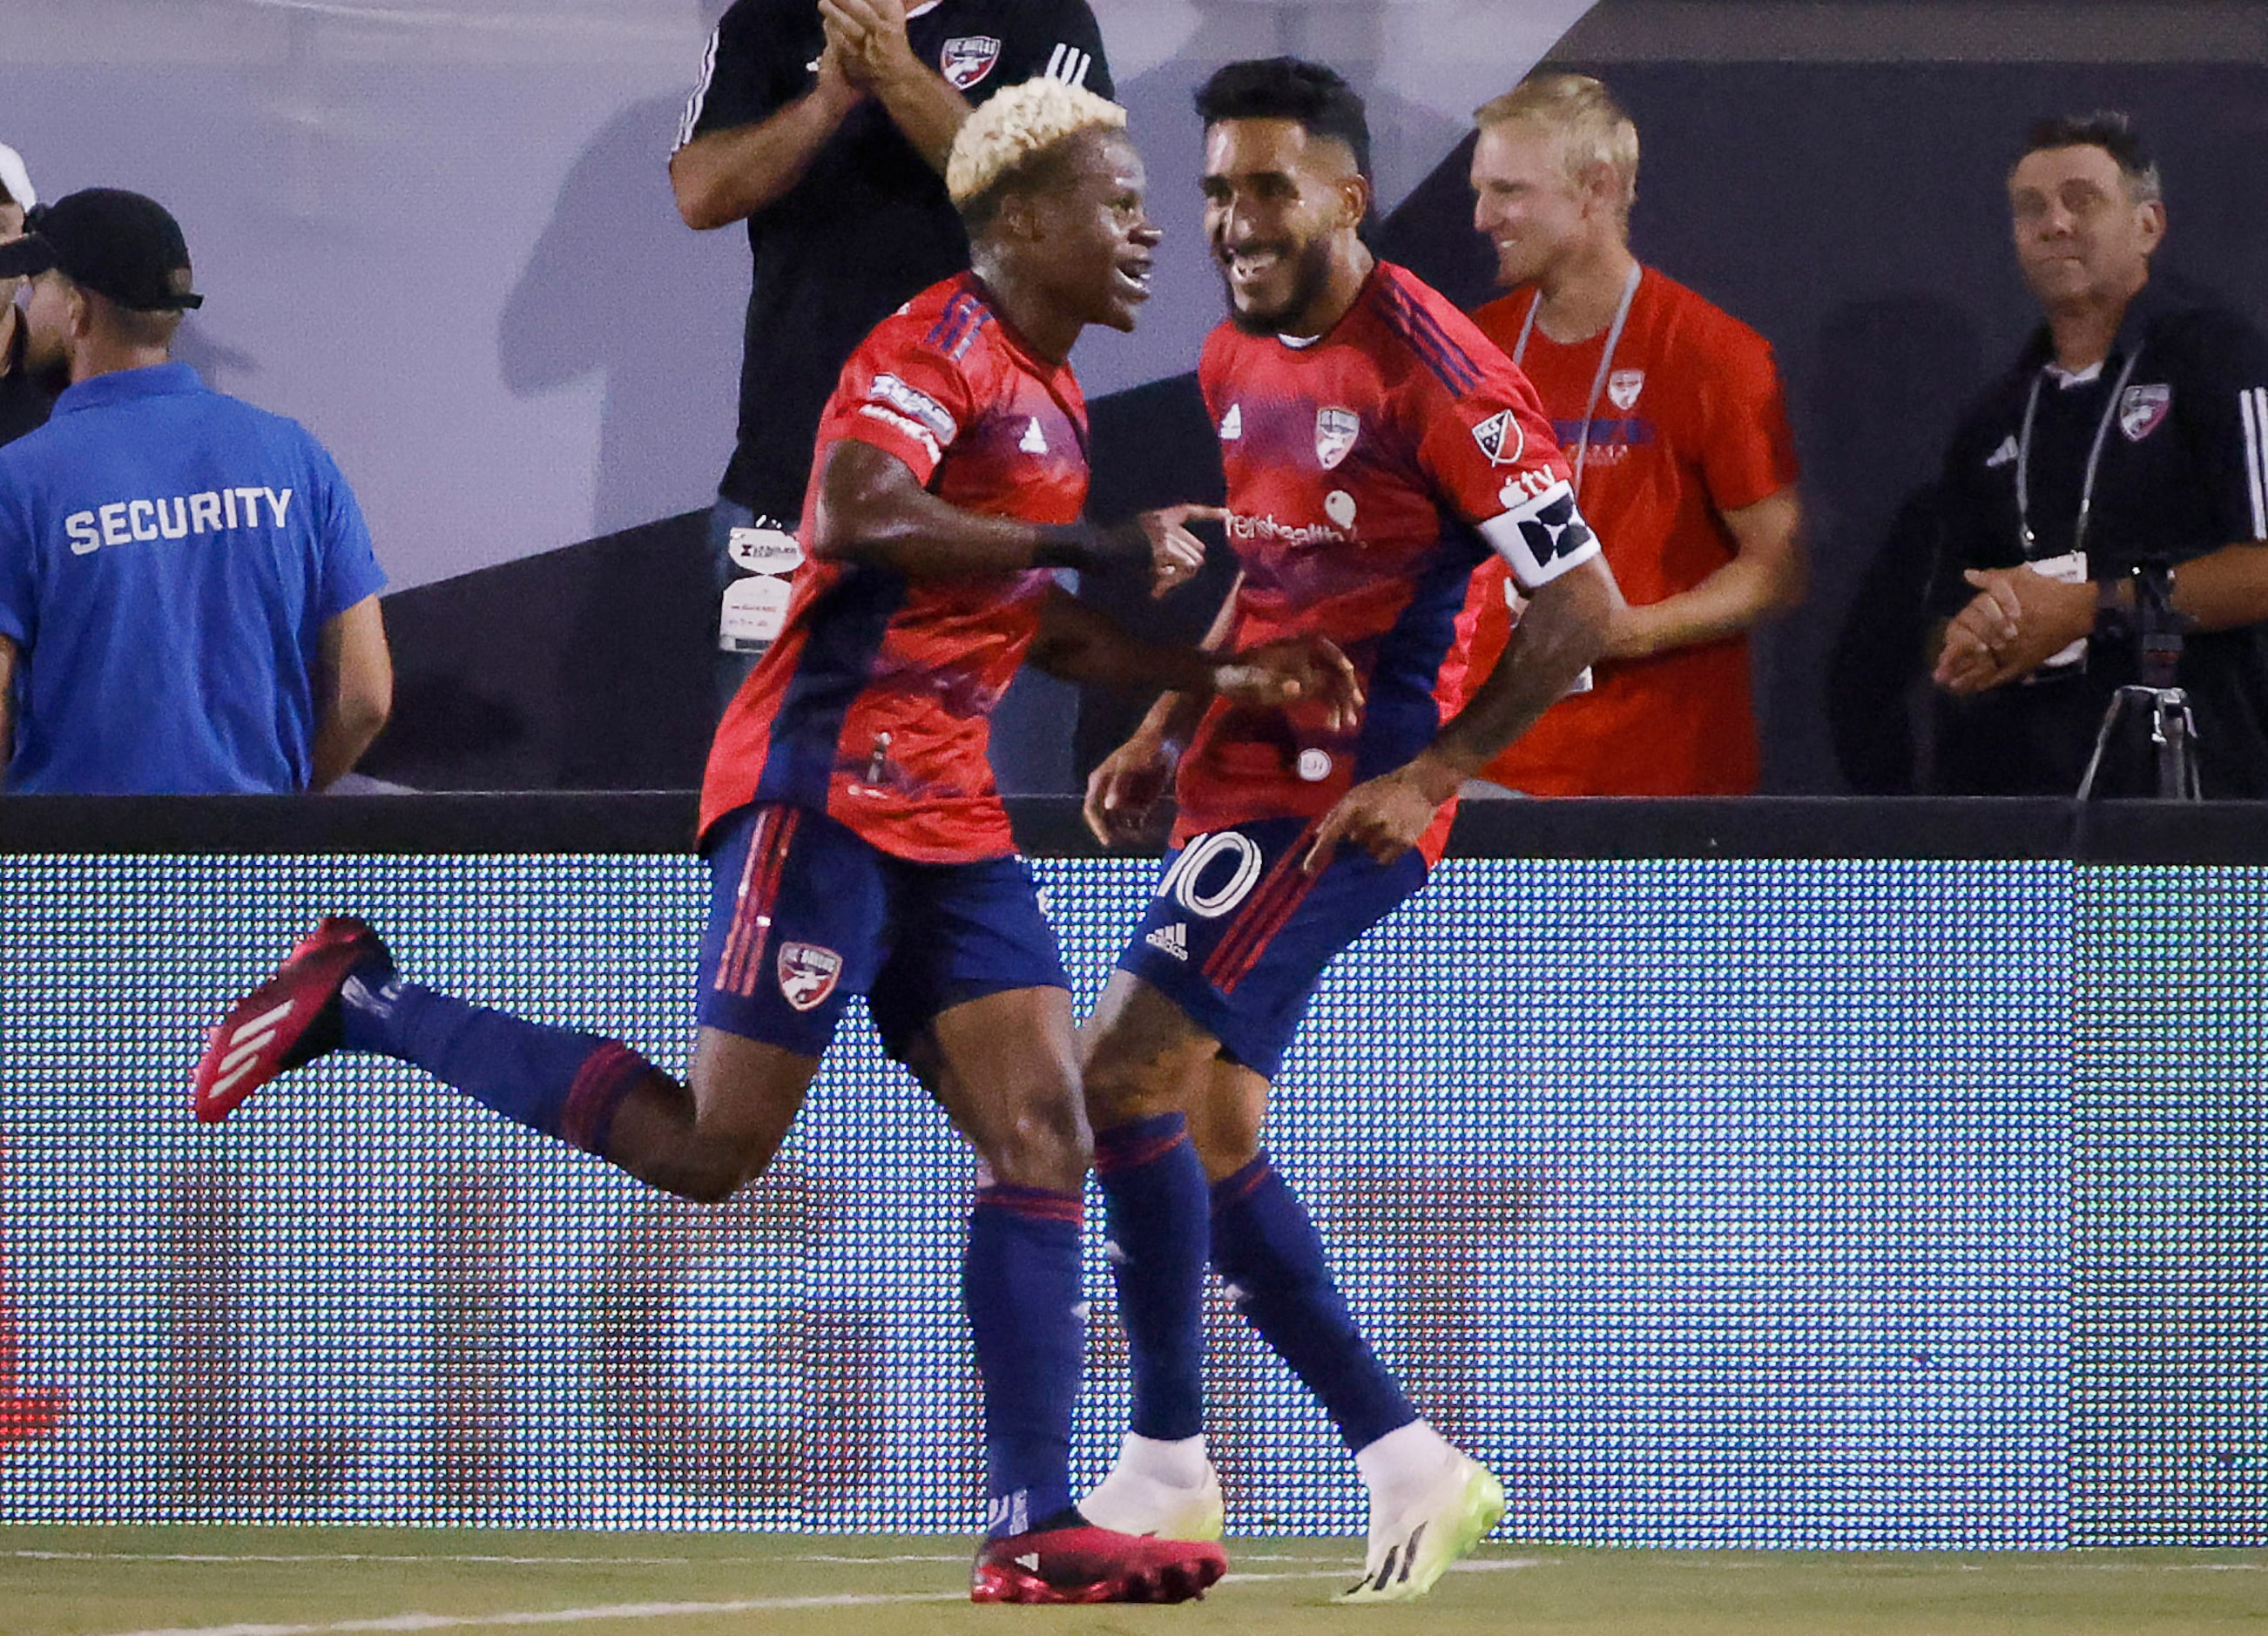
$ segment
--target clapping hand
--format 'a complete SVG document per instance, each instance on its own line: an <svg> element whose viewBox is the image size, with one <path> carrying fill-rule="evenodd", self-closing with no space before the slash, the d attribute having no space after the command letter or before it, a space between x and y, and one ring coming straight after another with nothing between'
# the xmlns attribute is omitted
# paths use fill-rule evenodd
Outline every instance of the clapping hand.
<svg viewBox="0 0 2268 1636"><path fill-rule="evenodd" d="M819 10L829 51L838 55L846 77L862 90L870 90L909 69L920 67L907 36L902 0L819 0Z"/></svg>

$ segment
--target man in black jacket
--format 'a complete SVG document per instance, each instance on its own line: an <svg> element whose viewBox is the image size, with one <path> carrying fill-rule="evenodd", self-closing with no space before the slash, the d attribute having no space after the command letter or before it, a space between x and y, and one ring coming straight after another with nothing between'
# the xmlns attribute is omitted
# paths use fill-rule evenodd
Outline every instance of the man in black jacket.
<svg viewBox="0 0 2268 1636"><path fill-rule="evenodd" d="M2039 122L2008 180L2018 262L2046 318L2010 372L1992 386L1955 433L1942 483L1943 545L1934 586L1933 679L1948 696L1938 740L1939 785L1948 794L2070 794L2078 785L2115 689L2138 680L2139 591L2151 577L2171 578L2170 613L2187 633L2177 676L2196 716L2198 770L2206 796L2268 797L2268 340L2238 314L2188 298L2152 276L2152 259L2167 230L2157 170L2122 114ZM2127 782L2106 792L2148 793Z"/></svg>

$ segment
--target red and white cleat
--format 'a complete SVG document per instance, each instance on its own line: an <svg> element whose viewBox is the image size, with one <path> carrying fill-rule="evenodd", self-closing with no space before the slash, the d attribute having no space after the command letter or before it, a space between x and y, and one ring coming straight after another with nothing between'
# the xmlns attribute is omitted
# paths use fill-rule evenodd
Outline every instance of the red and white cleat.
<svg viewBox="0 0 2268 1636"><path fill-rule="evenodd" d="M1171 1603L1197 1599L1226 1573L1226 1556L1217 1543L1159 1540L1088 1526L1026 1532L990 1541L980 1550L973 1572L971 1601L981 1603L1086 1604L1110 1603Z"/></svg>
<svg viewBox="0 0 2268 1636"><path fill-rule="evenodd" d="M339 993L354 969L372 961L390 959L384 942L368 924L350 917L329 917L293 947L277 971L240 1000L210 1032L195 1077L193 1100L196 1118L206 1123L221 1121L261 1085L337 1047L338 1039L336 1007Z"/></svg>

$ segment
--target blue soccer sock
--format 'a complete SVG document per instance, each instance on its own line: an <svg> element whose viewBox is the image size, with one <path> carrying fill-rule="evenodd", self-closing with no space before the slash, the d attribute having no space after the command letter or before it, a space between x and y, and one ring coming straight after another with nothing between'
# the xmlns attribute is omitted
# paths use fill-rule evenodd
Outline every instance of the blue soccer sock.
<svg viewBox="0 0 2268 1636"><path fill-rule="evenodd" d="M342 1043L345 1049L377 1053L412 1064L507 1118L594 1153L603 1153L615 1110L632 1088L657 1070L618 1041L533 1022L405 982L386 966L359 969L341 991Z"/></svg>
<svg viewBox="0 0 2268 1636"><path fill-rule="evenodd" d="M1359 1332L1329 1272L1321 1240L1308 1215L1264 1153L1212 1188L1211 1252L1214 1267L1233 1293L1241 1311L1323 1404L1351 1449L1359 1450L1418 1417Z"/></svg>
<svg viewBox="0 0 2268 1636"><path fill-rule="evenodd" d="M996 1183L977 1190L963 1271L963 1291L983 1384L987 1473L987 1537L1001 1537L1056 1522L1071 1509L1070 1459L1071 1425L1084 1348L1080 1252L1081 1198L1077 1195Z"/></svg>
<svg viewBox="0 0 2268 1636"><path fill-rule="evenodd" d="M1128 1336L1132 1383L1131 1429L1138 1437L1174 1442L1202 1434L1204 1275L1210 1243L1208 1184L1181 1112L1125 1123L1095 1133L1095 1171L1107 1204L1112 1269L1122 1318Z"/></svg>

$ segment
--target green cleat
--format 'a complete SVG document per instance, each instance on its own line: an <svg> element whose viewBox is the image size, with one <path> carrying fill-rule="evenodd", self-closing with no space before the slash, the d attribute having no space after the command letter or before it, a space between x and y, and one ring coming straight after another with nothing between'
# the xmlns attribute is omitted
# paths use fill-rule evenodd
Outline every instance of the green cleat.
<svg viewBox="0 0 2268 1636"><path fill-rule="evenodd" d="M1491 1470L1454 1452L1436 1481L1421 1489L1397 1493L1391 1512L1384 1512L1374 1497L1364 1576L1336 1600L1344 1603L1379 1603L1412 1601L1425 1595L1450 1565L1469 1554L1504 1516L1505 1499L1501 1484Z"/></svg>

